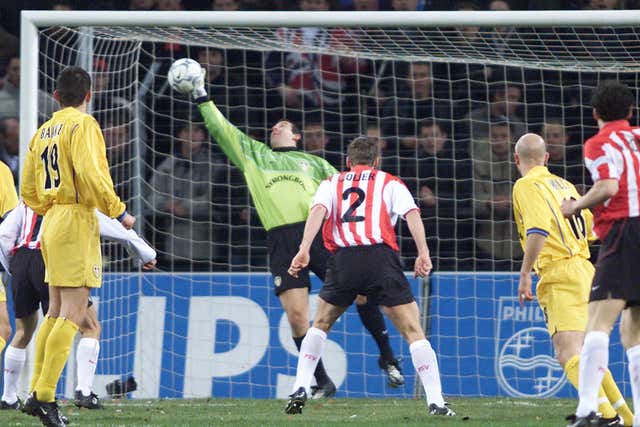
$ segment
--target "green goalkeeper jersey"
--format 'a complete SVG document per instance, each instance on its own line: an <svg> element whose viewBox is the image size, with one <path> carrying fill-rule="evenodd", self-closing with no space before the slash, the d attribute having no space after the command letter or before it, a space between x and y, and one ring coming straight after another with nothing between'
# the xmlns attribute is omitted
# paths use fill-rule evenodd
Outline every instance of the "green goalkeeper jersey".
<svg viewBox="0 0 640 427"><path fill-rule="evenodd" d="M263 226L267 231L276 227L305 221L308 215L309 209L317 188L322 181L338 172L327 161L317 156L296 150L284 151L275 151L263 143L253 139L228 122L211 100L198 105L208 130L231 162L243 172L254 204Z"/></svg>

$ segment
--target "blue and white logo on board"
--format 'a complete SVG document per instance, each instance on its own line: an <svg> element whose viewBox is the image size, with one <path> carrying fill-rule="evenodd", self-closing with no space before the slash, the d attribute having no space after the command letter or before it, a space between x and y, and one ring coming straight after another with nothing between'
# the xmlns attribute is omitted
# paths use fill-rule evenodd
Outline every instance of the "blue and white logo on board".
<svg viewBox="0 0 640 427"><path fill-rule="evenodd" d="M500 297L499 302L499 317L496 344L496 371L499 385L509 396L542 398L555 395L566 384L566 377L561 366L553 356L553 347L544 322L544 316L538 305L534 303L530 303L523 307L519 305L517 298L509 297Z"/></svg>

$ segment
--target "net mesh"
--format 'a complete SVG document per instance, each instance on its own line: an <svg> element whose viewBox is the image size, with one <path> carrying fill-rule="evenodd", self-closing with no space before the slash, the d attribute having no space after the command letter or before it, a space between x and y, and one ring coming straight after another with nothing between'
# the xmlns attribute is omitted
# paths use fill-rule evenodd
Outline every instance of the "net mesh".
<svg viewBox="0 0 640 427"><path fill-rule="evenodd" d="M514 278L499 271L518 271L521 252L511 219L510 190L518 176L510 154L511 142L527 130L541 133L549 143L550 170L584 188L590 184L581 164L581 143L597 131L589 102L590 92L600 79L617 78L637 88L638 29L613 27L495 28L277 28L93 27L89 31L63 27L40 29L40 120L45 120L55 108L50 96L55 76L66 65L80 64L92 70L94 98L90 110L102 126L115 189L139 219L138 231L158 250L160 274L128 275L137 268L119 246L105 243L106 282L98 296L105 331L99 370L102 382L134 374L141 384L137 397L192 397L196 396L281 397L288 395L297 356L288 327L267 272L266 236L258 220L241 173L229 163L205 129L200 116L189 100L171 91L165 75L174 59L193 57L207 69L207 89L213 101L234 125L257 140L268 142L269 127L285 116L302 130L302 148L326 158L338 169L345 167L345 144L360 133L380 139L384 169L402 177L420 205L436 272L426 306L433 345L440 354L445 393L464 395L543 395L563 380L560 366L535 354L553 355L538 307L522 313L516 311ZM346 396L412 396L413 388L387 389L377 365L377 349L351 309L339 325L326 362ZM411 270L416 248L402 223L397 230L405 269ZM409 385L414 379L408 348L391 328L392 347L404 361ZM622 354L611 353L616 375L623 375ZM514 346L531 350L532 366L523 355L509 353ZM221 304L232 308L221 312Z"/></svg>

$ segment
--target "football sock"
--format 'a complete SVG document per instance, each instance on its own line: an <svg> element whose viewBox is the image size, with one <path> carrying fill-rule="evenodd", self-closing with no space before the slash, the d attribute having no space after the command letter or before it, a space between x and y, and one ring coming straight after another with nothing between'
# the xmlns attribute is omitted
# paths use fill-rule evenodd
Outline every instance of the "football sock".
<svg viewBox="0 0 640 427"><path fill-rule="evenodd" d="M2 337L0 335L0 354L5 347L6 345L6 340Z"/></svg>
<svg viewBox="0 0 640 427"><path fill-rule="evenodd" d="M598 409L598 395L604 374L607 371L609 351L609 336L605 332L597 331L593 331L586 334L580 357L579 380L579 403L576 412L577 417L585 417L591 412L596 412Z"/></svg>
<svg viewBox="0 0 640 427"><path fill-rule="evenodd" d="M330 380L323 364L322 358L318 362L318 363L314 372L314 376L317 385L321 387L328 383ZM298 350L300 351L302 343L306 335L300 337L292 337Z"/></svg>
<svg viewBox="0 0 640 427"><path fill-rule="evenodd" d="M2 400L10 404L14 404L17 400L18 382L24 366L26 358L26 350L17 348L12 346L8 346L5 352L4 359L4 366L3 391Z"/></svg>
<svg viewBox="0 0 640 427"><path fill-rule="evenodd" d="M373 337L380 351L381 357L387 362L391 362L395 360L393 352L389 342L388 331L382 314L377 306L368 302L362 305L356 304L356 305L360 318L363 324Z"/></svg>
<svg viewBox="0 0 640 427"><path fill-rule="evenodd" d="M77 372L77 384L76 391L81 391L84 396L88 396L91 392L96 369L100 346L98 340L91 338L82 338L79 342L76 350Z"/></svg>
<svg viewBox="0 0 640 427"><path fill-rule="evenodd" d="M30 386L30 391L34 390L40 375L45 355L45 348L48 337L56 322L57 318L46 315L38 330L36 336L35 345L34 366Z"/></svg>
<svg viewBox="0 0 640 427"><path fill-rule="evenodd" d="M40 376L34 390L37 396L37 400L41 402L53 402L55 399L55 390L60 376L68 358L71 346L78 330L78 326L70 320L63 318L58 318L47 340L45 351L45 355Z"/></svg>
<svg viewBox="0 0 640 427"><path fill-rule="evenodd" d="M631 426L633 422L633 414L623 397L609 369L607 369L602 381L602 387L607 397L613 408L623 418L625 426Z"/></svg>
<svg viewBox="0 0 640 427"><path fill-rule="evenodd" d="M424 339L413 342L409 347L413 364L420 377L426 396L428 404L435 404L440 407L444 407L444 401L442 393L439 370L435 353L428 340Z"/></svg>
<svg viewBox="0 0 640 427"><path fill-rule="evenodd" d="M579 355L575 355L565 364L564 369L567 377L576 390L579 390L579 377L580 357ZM603 387L600 387L598 394L598 412L600 412L604 418L614 418L617 414L617 413L612 406L607 396Z"/></svg>
<svg viewBox="0 0 640 427"><path fill-rule="evenodd" d="M313 376L314 372L322 354L327 336L325 332L311 326L302 342L299 355L296 374L296 380L294 384L293 393L299 388L304 387L308 394L310 391L311 380Z"/></svg>
<svg viewBox="0 0 640 427"><path fill-rule="evenodd" d="M635 411L635 415L633 421L633 426L640 426L640 344L630 348L626 351L629 363L629 370L632 389L633 401Z"/></svg>

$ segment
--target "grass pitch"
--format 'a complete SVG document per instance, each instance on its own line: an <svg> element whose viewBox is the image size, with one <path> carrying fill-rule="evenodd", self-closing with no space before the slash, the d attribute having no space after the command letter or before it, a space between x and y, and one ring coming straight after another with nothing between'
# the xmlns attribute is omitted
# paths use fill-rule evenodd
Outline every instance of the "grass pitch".
<svg viewBox="0 0 640 427"><path fill-rule="evenodd" d="M106 409L99 411L79 410L68 403L63 403L63 413L69 417L72 426L270 426L410 426L515 427L555 427L567 425L563 418L575 410L577 400L559 399L533 400L498 398L450 399L451 407L458 413L458 417L446 418L427 415L425 401L392 399L338 399L308 402L302 415L291 416L283 413L285 400L241 400L219 399L193 400L131 400L119 402L105 402ZM0 416L0 425L23 426L39 426L38 420L16 411L1 411Z"/></svg>

